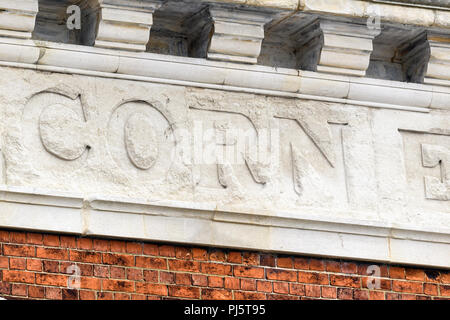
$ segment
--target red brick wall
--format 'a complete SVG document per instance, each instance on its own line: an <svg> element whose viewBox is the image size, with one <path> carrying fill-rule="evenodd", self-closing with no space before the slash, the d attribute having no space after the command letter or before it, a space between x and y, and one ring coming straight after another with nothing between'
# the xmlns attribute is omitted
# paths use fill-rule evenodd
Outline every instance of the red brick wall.
<svg viewBox="0 0 450 320"><path fill-rule="evenodd" d="M367 268L371 263L268 254L243 251L221 250L127 241L122 241L0 230L0 296L7 297L37 299L156 299L169 298L218 299L443 299L450 299L450 272L442 270L428 270L381 264L381 287L377 290L367 290ZM69 289L67 267L77 264L81 272L79 289Z"/></svg>

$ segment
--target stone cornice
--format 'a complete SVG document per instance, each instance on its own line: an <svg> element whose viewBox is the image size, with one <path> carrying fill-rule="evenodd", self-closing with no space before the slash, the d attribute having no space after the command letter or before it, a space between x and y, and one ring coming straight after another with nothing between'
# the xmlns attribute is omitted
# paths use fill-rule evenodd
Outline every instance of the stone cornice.
<svg viewBox="0 0 450 320"><path fill-rule="evenodd" d="M0 39L0 65L67 73L165 83L263 94L344 103L379 108L397 109L411 111L427 112L431 109L450 109L450 91L447 87L344 76L261 66L241 65L237 64L182 57L177 57L146 53L137 53L99 48L9 39ZM17 57L11 56L11 52L20 53ZM397 98L392 101L393 94Z"/></svg>
<svg viewBox="0 0 450 320"><path fill-rule="evenodd" d="M58 232L88 236L96 236L193 244L198 245L279 252L344 258L387 263L416 265L449 269L450 230L429 230L409 225L401 225L371 221L338 218L332 219L310 218L315 209L307 208L302 211L303 216L297 212L260 212L256 214L245 209L222 207L212 205L172 201L144 202L139 200L105 197L100 196L85 198L81 195L51 192L20 187L0 187L0 207L3 213L0 220L0 226L4 227L47 232ZM268 233L272 236L260 238Z"/></svg>

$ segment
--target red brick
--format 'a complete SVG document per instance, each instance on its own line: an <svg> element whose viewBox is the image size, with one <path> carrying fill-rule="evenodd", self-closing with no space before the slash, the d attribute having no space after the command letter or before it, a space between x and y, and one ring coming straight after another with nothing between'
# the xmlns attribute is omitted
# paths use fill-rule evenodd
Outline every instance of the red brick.
<svg viewBox="0 0 450 320"><path fill-rule="evenodd" d="M369 300L385 300L385 293L380 291L369 291Z"/></svg>
<svg viewBox="0 0 450 320"><path fill-rule="evenodd" d="M181 285L191 285L191 275L187 273L176 273L175 276L175 283Z"/></svg>
<svg viewBox="0 0 450 320"><path fill-rule="evenodd" d="M259 254L250 252L243 252L242 255L242 263L245 265L251 265L255 266L259 265L259 263L260 259Z"/></svg>
<svg viewBox="0 0 450 320"><path fill-rule="evenodd" d="M195 272L199 272L200 270L200 263L196 261L186 260L169 260L169 269L175 271Z"/></svg>
<svg viewBox="0 0 450 320"><path fill-rule="evenodd" d="M17 296L24 296L24 297L28 295L27 292L27 285L25 284L12 284L11 291L12 295Z"/></svg>
<svg viewBox="0 0 450 320"><path fill-rule="evenodd" d="M95 277L98 277L105 278L109 277L109 267L105 266L98 265L94 265L93 269L93 273Z"/></svg>
<svg viewBox="0 0 450 320"><path fill-rule="evenodd" d="M77 246L79 249L88 250L92 250L93 248L93 243L92 239L88 238L78 238L77 242Z"/></svg>
<svg viewBox="0 0 450 320"><path fill-rule="evenodd" d="M260 256L260 265L262 266L275 267L275 257L272 255L266 254L264 254Z"/></svg>
<svg viewBox="0 0 450 320"><path fill-rule="evenodd" d="M450 284L450 271L441 271L441 273L440 282L444 284Z"/></svg>
<svg viewBox="0 0 450 320"><path fill-rule="evenodd" d="M135 266L134 260L134 256L130 255L118 254L112 253L114 254L108 253L103 253L102 255L102 259L104 264L112 265L127 266L131 267Z"/></svg>
<svg viewBox="0 0 450 320"><path fill-rule="evenodd" d="M131 300L147 300L145 295L133 294L131 296Z"/></svg>
<svg viewBox="0 0 450 320"><path fill-rule="evenodd" d="M441 278L441 272L436 270L425 270L425 282L438 283L440 282Z"/></svg>
<svg viewBox="0 0 450 320"><path fill-rule="evenodd" d="M192 251L193 259L196 260L203 260L201 261L207 260L207 250L199 248L193 248Z"/></svg>
<svg viewBox="0 0 450 320"><path fill-rule="evenodd" d="M332 299L336 299L337 297L337 288L333 287L321 287L321 296L324 298Z"/></svg>
<svg viewBox="0 0 450 320"><path fill-rule="evenodd" d="M212 250L209 254L209 260L213 261L224 262L226 261L226 256L225 252L224 252L220 250Z"/></svg>
<svg viewBox="0 0 450 320"><path fill-rule="evenodd" d="M98 292L97 295L97 300L114 300L114 296L112 292Z"/></svg>
<svg viewBox="0 0 450 320"><path fill-rule="evenodd" d="M159 254L160 256L169 257L175 257L175 247L166 245L163 245L159 246Z"/></svg>
<svg viewBox="0 0 450 320"><path fill-rule="evenodd" d="M126 253L126 242L118 240L110 240L110 249L112 252L125 253Z"/></svg>
<svg viewBox="0 0 450 320"><path fill-rule="evenodd" d="M80 269L80 272L81 276L93 276L93 265L89 264L76 264ZM70 269L67 269L71 266L75 264L72 263L61 263L60 268L60 272L68 273L73 274L73 271L70 271Z"/></svg>
<svg viewBox="0 0 450 320"><path fill-rule="evenodd" d="M0 269L8 269L9 267L9 258L1 256L0 257Z"/></svg>
<svg viewBox="0 0 450 320"><path fill-rule="evenodd" d="M103 279L102 282L102 290L107 291L113 291L130 292L134 292L135 290L134 282L133 281L121 280L117 280Z"/></svg>
<svg viewBox="0 0 450 320"><path fill-rule="evenodd" d="M125 268L121 267L110 266L110 277L114 279L125 279Z"/></svg>
<svg viewBox="0 0 450 320"><path fill-rule="evenodd" d="M293 261L292 257L278 257L277 262L277 266L281 268L293 268Z"/></svg>
<svg viewBox="0 0 450 320"><path fill-rule="evenodd" d="M320 297L321 295L321 287L316 285L305 285L305 295L308 297Z"/></svg>
<svg viewBox="0 0 450 320"><path fill-rule="evenodd" d="M9 242L10 240L10 235L9 231L0 230L0 242Z"/></svg>
<svg viewBox="0 0 450 320"><path fill-rule="evenodd" d="M161 283L170 284L175 284L175 273L169 272L160 272L160 281Z"/></svg>
<svg viewBox="0 0 450 320"><path fill-rule="evenodd" d="M159 254L158 246L154 244L152 244L144 243L143 248L143 252L145 255L149 255L156 256Z"/></svg>
<svg viewBox="0 0 450 320"><path fill-rule="evenodd" d="M93 249L97 251L104 251L102 252L110 251L110 244L109 240L93 239Z"/></svg>
<svg viewBox="0 0 450 320"><path fill-rule="evenodd" d="M256 280L254 279L241 279L240 282L240 287L242 290L249 291L254 291L257 289L256 286Z"/></svg>
<svg viewBox="0 0 450 320"><path fill-rule="evenodd" d="M416 269L409 268L405 269L405 278L409 280L411 280L424 281L425 277L425 274L423 270L417 269Z"/></svg>
<svg viewBox="0 0 450 320"><path fill-rule="evenodd" d="M136 259L136 266L148 269L159 269L166 270L167 268L167 260L163 258L149 257L141 256L137 256Z"/></svg>
<svg viewBox="0 0 450 320"><path fill-rule="evenodd" d="M237 300L264 300L266 299L266 295L263 293L253 292L239 291L235 291L234 294L234 299Z"/></svg>
<svg viewBox="0 0 450 320"><path fill-rule="evenodd" d="M30 257L34 257L35 255L35 247L31 246L21 245L14 245L4 244L3 247L3 251L4 255L9 256Z"/></svg>
<svg viewBox="0 0 450 320"><path fill-rule="evenodd" d="M441 296L450 297L450 285L440 285L439 287Z"/></svg>
<svg viewBox="0 0 450 320"><path fill-rule="evenodd" d="M401 294L400 296L400 300L416 300L416 296L411 294Z"/></svg>
<svg viewBox="0 0 450 320"><path fill-rule="evenodd" d="M23 232L11 232L10 235L10 242L15 243L21 244L25 244L27 241L27 234Z"/></svg>
<svg viewBox="0 0 450 320"><path fill-rule="evenodd" d="M424 283L424 293L428 295L438 295L438 286L436 284Z"/></svg>
<svg viewBox="0 0 450 320"><path fill-rule="evenodd" d="M79 291L79 296L80 300L94 300L96 299L96 295L94 291L82 290Z"/></svg>
<svg viewBox="0 0 450 320"><path fill-rule="evenodd" d="M296 295L299 296L304 296L306 293L305 285L301 284L294 283L290 283L290 286L289 290L290 294Z"/></svg>
<svg viewBox="0 0 450 320"><path fill-rule="evenodd" d="M389 274L390 278L395 279L405 279L405 269L401 267L398 267L390 266L389 270Z"/></svg>
<svg viewBox="0 0 450 320"><path fill-rule="evenodd" d="M0 293L3 294L7 294L7 295L11 294L11 284L9 283L0 281Z"/></svg>
<svg viewBox="0 0 450 320"><path fill-rule="evenodd" d="M31 284L35 282L35 274L32 272L21 271L3 270L3 281L10 282L29 283Z"/></svg>
<svg viewBox="0 0 450 320"><path fill-rule="evenodd" d="M334 286L340 286L347 287L360 288L361 286L361 278L352 276L331 275L330 275L330 284Z"/></svg>
<svg viewBox="0 0 450 320"><path fill-rule="evenodd" d="M207 286L208 280L207 276L203 275L192 274L192 285L197 286Z"/></svg>
<svg viewBox="0 0 450 320"><path fill-rule="evenodd" d="M27 269L26 268L26 259L24 258L11 258L10 257L9 262L10 269L23 270Z"/></svg>
<svg viewBox="0 0 450 320"><path fill-rule="evenodd" d="M256 289L257 291L271 293L273 290L272 282L270 281L257 280L256 287Z"/></svg>
<svg viewBox="0 0 450 320"><path fill-rule="evenodd" d="M222 264L218 263L202 263L201 265L201 269L202 273L218 275L232 275L232 267L229 265Z"/></svg>
<svg viewBox="0 0 450 320"><path fill-rule="evenodd" d="M60 287L69 285L68 284L68 277L64 275L52 274L36 274L36 284L52 286L60 286Z"/></svg>
<svg viewBox="0 0 450 320"><path fill-rule="evenodd" d="M44 272L53 273L59 273L60 269L60 265L59 261L48 260L44 260L43 263L43 270Z"/></svg>
<svg viewBox="0 0 450 320"><path fill-rule="evenodd" d="M143 252L143 247L142 243L134 242L127 242L126 245L126 252L129 253L138 254L142 254Z"/></svg>
<svg viewBox="0 0 450 320"><path fill-rule="evenodd" d="M43 265L41 260L35 259L27 259L27 270L32 271L42 271Z"/></svg>
<svg viewBox="0 0 450 320"><path fill-rule="evenodd" d="M362 288L375 289L380 290L391 290L391 280L377 278L375 277L364 277L360 280L362 280ZM369 286L370 283L370 288Z"/></svg>
<svg viewBox="0 0 450 320"><path fill-rule="evenodd" d="M79 300L78 290L76 289L62 289L62 300Z"/></svg>
<svg viewBox="0 0 450 320"><path fill-rule="evenodd" d="M327 260L329 261L326 261L326 271L329 272L333 272L337 273L341 272L341 266L340 262L331 260Z"/></svg>
<svg viewBox="0 0 450 320"><path fill-rule="evenodd" d="M36 244L38 245L43 244L43 236L42 234L34 233L26 233L26 243L31 244Z"/></svg>
<svg viewBox="0 0 450 320"><path fill-rule="evenodd" d="M176 258L186 260L192 260L193 257L192 254L191 250L187 248L183 247L177 247L176 246L175 251Z"/></svg>
<svg viewBox="0 0 450 320"><path fill-rule="evenodd" d="M309 260L310 259L306 258L295 257L294 260L294 268L296 269L305 270L309 270Z"/></svg>
<svg viewBox="0 0 450 320"><path fill-rule="evenodd" d="M30 284L28 287L28 297L33 298L44 298L45 296L45 287L31 286Z"/></svg>
<svg viewBox="0 0 450 320"><path fill-rule="evenodd" d="M50 235L48 234L43 236L43 243L45 246L58 247L60 246L60 241L59 236L55 235Z"/></svg>
<svg viewBox="0 0 450 320"><path fill-rule="evenodd" d="M230 289L239 289L240 287L240 282L238 278L229 277L225 277L224 286L225 288Z"/></svg>
<svg viewBox="0 0 450 320"><path fill-rule="evenodd" d="M431 300L432 298L428 296L424 296L418 295L416 296L416 300Z"/></svg>
<svg viewBox="0 0 450 320"><path fill-rule="evenodd" d="M132 280L139 281L143 280L143 270L139 269L127 269L127 279Z"/></svg>
<svg viewBox="0 0 450 320"><path fill-rule="evenodd" d="M80 280L80 287L84 289L99 290L101 289L101 279L88 277L81 277Z"/></svg>
<svg viewBox="0 0 450 320"><path fill-rule="evenodd" d="M203 301L204 300L231 300L232 298L232 292L228 290L210 289L202 289L201 293Z"/></svg>
<svg viewBox="0 0 450 320"><path fill-rule="evenodd" d="M143 272L144 280L147 282L151 282L155 283L158 282L158 271L154 270L144 270Z"/></svg>
<svg viewBox="0 0 450 320"><path fill-rule="evenodd" d="M388 267L385 265L375 265L367 263L359 263L358 266L358 274L361 275L367 276L368 275L373 276L377 276L373 269L369 269L370 266L374 266L378 267L380 272L379 276L382 277L389 277Z"/></svg>
<svg viewBox="0 0 450 320"><path fill-rule="evenodd" d="M273 280L288 281L297 281L297 273L296 271L292 271L275 269L267 269L266 272L267 279Z"/></svg>
<svg viewBox="0 0 450 320"><path fill-rule="evenodd" d="M392 283L393 291L411 293L423 293L423 284L421 283L406 281L398 281L394 280Z"/></svg>
<svg viewBox="0 0 450 320"><path fill-rule="evenodd" d="M76 242L76 238L71 236L60 236L60 246L64 248L75 248L77 247Z"/></svg>
<svg viewBox="0 0 450 320"><path fill-rule="evenodd" d="M296 296L291 296L282 294L268 294L267 296L267 300L297 300L300 298Z"/></svg>
<svg viewBox="0 0 450 320"><path fill-rule="evenodd" d="M36 257L48 259L59 260L68 260L68 251L65 249L52 248L48 248L38 247L36 250Z"/></svg>
<svg viewBox="0 0 450 320"><path fill-rule="evenodd" d="M341 265L341 271L342 273L351 274L357 274L357 264L355 263L343 262Z"/></svg>
<svg viewBox="0 0 450 320"><path fill-rule="evenodd" d="M213 276L209 276L208 279L208 286L211 287L221 288L224 287L224 279L221 277Z"/></svg>
<svg viewBox="0 0 450 320"><path fill-rule="evenodd" d="M235 266L234 269L234 275L239 277L254 278L264 278L264 269L262 268L246 266Z"/></svg>
<svg viewBox="0 0 450 320"><path fill-rule="evenodd" d="M318 259L310 259L309 264L309 269L312 270L321 271L325 271L325 264L324 260Z"/></svg>
<svg viewBox="0 0 450 320"><path fill-rule="evenodd" d="M70 259L71 261L75 261L82 262L99 264L102 262L102 258L101 253L90 251L86 251L70 250L69 255L70 253Z"/></svg>
<svg viewBox="0 0 450 320"><path fill-rule="evenodd" d="M273 285L273 291L276 293L280 293L285 294L289 293L289 283L285 282L274 282Z"/></svg>
<svg viewBox="0 0 450 320"><path fill-rule="evenodd" d="M114 300L130 300L130 294L120 293L114 293Z"/></svg>
<svg viewBox="0 0 450 320"><path fill-rule="evenodd" d="M169 296L178 297L180 297L194 299L199 299L200 297L200 288L191 287L175 286L169 286L169 292L168 290Z"/></svg>
<svg viewBox="0 0 450 320"><path fill-rule="evenodd" d="M329 284L328 275L324 273L308 272L299 271L298 274L298 282L302 283L315 284L327 285Z"/></svg>
<svg viewBox="0 0 450 320"><path fill-rule="evenodd" d="M231 251L228 253L227 261L231 263L238 263L238 264L242 263L242 254L241 252Z"/></svg>
<svg viewBox="0 0 450 320"><path fill-rule="evenodd" d="M45 298L53 300L61 300L62 298L62 292L60 288L45 288Z"/></svg>
<svg viewBox="0 0 450 320"><path fill-rule="evenodd" d="M363 290L355 289L353 292L353 299L356 300L369 300L369 291L367 290Z"/></svg>
<svg viewBox="0 0 450 320"><path fill-rule="evenodd" d="M352 300L353 298L353 290L349 288L337 288L337 298L341 300Z"/></svg>

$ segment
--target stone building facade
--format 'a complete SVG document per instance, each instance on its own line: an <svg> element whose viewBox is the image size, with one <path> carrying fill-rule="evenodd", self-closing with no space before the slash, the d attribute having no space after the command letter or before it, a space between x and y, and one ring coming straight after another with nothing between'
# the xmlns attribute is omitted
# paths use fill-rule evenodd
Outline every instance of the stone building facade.
<svg viewBox="0 0 450 320"><path fill-rule="evenodd" d="M450 4L447 0L0 0L0 296L7 298L52 299L160 299L169 298L214 299L450 299Z"/></svg>

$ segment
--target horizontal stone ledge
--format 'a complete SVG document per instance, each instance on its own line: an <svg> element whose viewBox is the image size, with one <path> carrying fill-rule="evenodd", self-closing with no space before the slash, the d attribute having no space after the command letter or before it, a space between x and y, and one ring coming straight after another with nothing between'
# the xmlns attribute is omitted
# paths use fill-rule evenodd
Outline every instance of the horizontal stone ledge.
<svg viewBox="0 0 450 320"><path fill-rule="evenodd" d="M94 76L128 78L136 80L177 84L198 87L205 87L236 91L260 93L270 95L329 101L374 107L426 112L433 108L442 109L450 109L450 89L446 87L356 77L322 74L320 73L254 65L244 65L193 58L169 56L149 53L120 52L108 49L14 39L2 38L0 42L0 61L6 61L2 65L36 69L43 68L50 71L68 73L90 74Z"/></svg>
<svg viewBox="0 0 450 320"><path fill-rule="evenodd" d="M386 263L396 263L450 269L450 230L427 230L412 226L339 218L331 220L321 219L313 209L304 209L302 213L278 212L261 212L256 215L250 211L230 208L217 208L213 205L166 201L150 203L129 199L120 199L105 197L84 198L80 195L73 195L65 193L56 193L20 187L0 187L0 207L3 213L0 218L0 227L34 231L63 233L153 241L165 241L193 245L200 245L262 251L375 261Z"/></svg>

